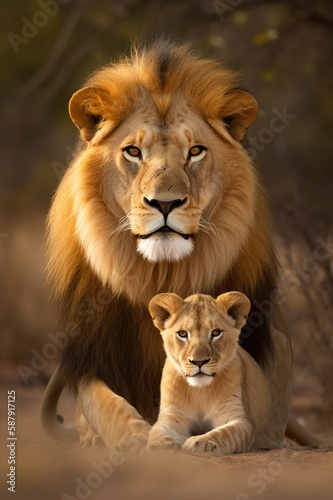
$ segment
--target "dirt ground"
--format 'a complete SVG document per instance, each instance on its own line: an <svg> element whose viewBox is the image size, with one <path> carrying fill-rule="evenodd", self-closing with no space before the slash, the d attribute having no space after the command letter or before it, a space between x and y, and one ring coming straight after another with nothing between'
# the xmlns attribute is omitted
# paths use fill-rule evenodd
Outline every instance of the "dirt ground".
<svg viewBox="0 0 333 500"><path fill-rule="evenodd" d="M242 454L225 457L216 457L206 454L188 456L177 451L145 457L136 455L122 456L103 449L82 449L72 442L60 443L54 442L44 435L40 427L38 413L44 386L40 383L26 387L19 381L15 373L9 369L2 369L0 389L1 413L0 426L1 436L0 459L1 478L0 499L14 498L25 500L82 499L115 500L185 500L190 499L221 500L225 499L240 500L267 499L272 500L327 500L332 498L333 484L333 451L303 449L288 441L284 449L271 451ZM292 411L311 432L331 441L333 436L328 424L321 414L320 400L316 398L315 387L306 384L311 396L298 389L293 399ZM8 490L6 485L11 449L6 444L14 442L8 438L7 421L7 395L10 390L15 390L16 437L14 450L15 458L15 496ZM68 394L63 394L59 410L68 422L73 419L74 403Z"/></svg>

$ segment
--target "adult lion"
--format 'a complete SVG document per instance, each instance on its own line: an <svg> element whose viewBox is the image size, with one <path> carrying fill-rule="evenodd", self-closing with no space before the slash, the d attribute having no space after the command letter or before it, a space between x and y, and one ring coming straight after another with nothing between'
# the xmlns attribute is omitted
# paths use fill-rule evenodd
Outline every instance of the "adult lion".
<svg viewBox="0 0 333 500"><path fill-rule="evenodd" d="M147 306L153 295L162 292L174 292L184 297L199 292L216 296L230 290L239 290L251 298L252 306L247 325L242 330L240 342L263 369L269 382L273 402L269 428L263 440L267 448L282 446L288 418L292 367L292 355L289 337L282 329L276 304L277 263L270 235L265 193L250 159L241 142L248 127L256 117L257 105L254 98L240 88L235 74L214 61L197 56L185 46L159 42L95 73L70 100L69 112L84 142L59 186L49 217L49 278L68 337L58 368L47 389L42 405L42 422L47 432L58 438L65 431L56 419L57 400L64 386L68 385L77 397L83 441L98 433L108 446L133 434L146 439L150 426L146 420L157 418L160 376L165 357L161 341L152 325ZM288 433L303 444L316 444L315 440L289 418Z"/></svg>

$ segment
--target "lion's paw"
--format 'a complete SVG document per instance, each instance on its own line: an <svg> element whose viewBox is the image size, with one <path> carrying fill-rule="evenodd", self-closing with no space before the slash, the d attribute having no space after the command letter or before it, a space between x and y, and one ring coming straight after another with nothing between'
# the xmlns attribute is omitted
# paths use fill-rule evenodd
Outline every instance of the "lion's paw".
<svg viewBox="0 0 333 500"><path fill-rule="evenodd" d="M87 428L83 433L81 428L79 437L80 441L80 446L83 447L105 447L105 444L101 436L98 434L90 427L89 429Z"/></svg>
<svg viewBox="0 0 333 500"><path fill-rule="evenodd" d="M119 453L124 454L129 454L139 452L144 449L147 443L148 439L148 433L136 433L132 435L123 439L116 444L116 448Z"/></svg>
<svg viewBox="0 0 333 500"><path fill-rule="evenodd" d="M101 448L106 446L100 435L96 434L92 434L90 435L80 436L80 446L83 447L91 447L95 448L97 447Z"/></svg>

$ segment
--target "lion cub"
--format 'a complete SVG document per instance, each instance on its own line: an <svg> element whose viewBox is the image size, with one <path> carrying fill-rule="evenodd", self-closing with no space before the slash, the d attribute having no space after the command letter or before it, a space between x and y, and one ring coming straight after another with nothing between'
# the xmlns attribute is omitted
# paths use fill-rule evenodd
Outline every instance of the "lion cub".
<svg viewBox="0 0 333 500"><path fill-rule="evenodd" d="M230 292L221 295L214 300L211 296L199 294L193 295L184 300L174 293L159 294L150 301L149 308L154 324L161 332L167 357L163 371L161 383L161 402L158 420L150 431L147 447L151 449L160 447L179 448L194 452L211 452L221 455L247 451L253 449L260 448L260 434L267 422L270 406L270 399L268 385L260 368L251 356L238 345L238 337L250 310L250 300L240 292Z"/></svg>

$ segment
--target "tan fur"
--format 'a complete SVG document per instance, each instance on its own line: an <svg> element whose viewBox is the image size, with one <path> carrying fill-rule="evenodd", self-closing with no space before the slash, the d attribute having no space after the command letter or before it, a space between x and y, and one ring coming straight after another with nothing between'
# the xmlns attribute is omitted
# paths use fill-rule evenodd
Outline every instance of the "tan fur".
<svg viewBox="0 0 333 500"><path fill-rule="evenodd" d="M155 324L161 331L167 357L162 375L161 386L161 404L158 419L149 434L148 449L154 449L162 447L175 448L183 447L186 451L225 454L244 452L266 446L264 430L267 425L271 402L269 387L263 372L257 364L238 344L238 336L250 310L250 302L245 295L235 292L220 295L215 301L210 295L193 295L183 301L180 297L174 294L160 294L153 298L149 306ZM178 331L188 336L184 339L178 336ZM213 337L213 331L217 337Z"/></svg>
<svg viewBox="0 0 333 500"><path fill-rule="evenodd" d="M100 381L86 387L78 394L78 404L79 408L85 408L84 417L79 411L77 416L79 417L78 427L81 431L84 430L84 434L80 436L81 445L91 440L93 445L96 439L96 435L101 436L106 446L111 447L117 443L118 445L128 436L139 441L144 445L150 428L150 426L125 399L111 392L103 382ZM94 422L94 428L89 427L88 422Z"/></svg>
<svg viewBox="0 0 333 500"><path fill-rule="evenodd" d="M200 292L216 296L231 289L240 290L251 298L253 314L256 310L255 302L270 301L276 285L277 267L269 232L265 194L251 161L241 143L245 130L256 117L257 107L254 97L239 88L237 75L221 66L218 62L203 58L186 48L162 42L140 51L134 51L131 57L101 69L90 78L85 87L74 94L69 107L71 117L80 130L83 141L55 196L49 217L49 280L54 298L59 305L60 316L68 334L68 343L62 354L55 387L68 384L77 396L80 410L96 432L108 443L121 438L114 429L121 429L122 437L133 434L133 417L141 427L141 417L153 419L158 406L159 384L164 358L164 352L150 320L146 305L159 292L173 292L183 296ZM273 446L281 445L288 415L292 362L290 342L287 333L277 330L278 310L273 306L271 312L256 323L249 318L249 330L243 333L242 345L267 373L273 395L272 424L266 440ZM199 162L188 154L195 144L206 148ZM132 159L123 149L129 146L140 148L142 160ZM165 221L155 200L174 206ZM59 392L50 390L42 407L55 402ZM145 237L165 224L179 233L165 232ZM127 411L129 424L123 428L117 424L118 409L122 419ZM47 430L54 428L44 418L44 425Z"/></svg>

